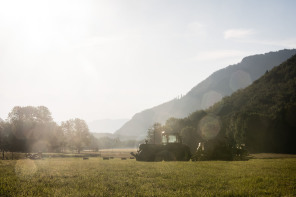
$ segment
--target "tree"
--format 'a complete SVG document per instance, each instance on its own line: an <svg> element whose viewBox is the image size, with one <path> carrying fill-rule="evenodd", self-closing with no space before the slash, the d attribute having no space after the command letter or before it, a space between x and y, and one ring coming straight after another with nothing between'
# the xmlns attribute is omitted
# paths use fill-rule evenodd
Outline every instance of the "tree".
<svg viewBox="0 0 296 197"><path fill-rule="evenodd" d="M65 136L68 147L72 148L77 150L78 154L85 146L89 145L90 141L91 133L90 135L89 129L85 121L77 118L73 119L71 119L67 121L61 123L61 127L63 132Z"/></svg>
<svg viewBox="0 0 296 197"><path fill-rule="evenodd" d="M8 120L10 123L18 121L24 121L43 122L52 122L53 120L51 116L51 112L49 111L47 107L43 106L33 107L34 106L29 106L23 107L17 106L12 109L12 110L8 115Z"/></svg>
<svg viewBox="0 0 296 197"><path fill-rule="evenodd" d="M8 122L10 125L10 132L11 148L10 146L11 151L20 151L24 152L35 151L47 151L49 147L48 146L48 138L52 133L55 129L53 120L50 112L47 107L43 106L34 107L32 106L28 106L24 107L16 106L12 110L8 115Z"/></svg>
<svg viewBox="0 0 296 197"><path fill-rule="evenodd" d="M99 149L99 140L95 137L92 135L90 137L90 143L89 148L92 150L97 152Z"/></svg>
<svg viewBox="0 0 296 197"><path fill-rule="evenodd" d="M7 150L8 152L9 146L9 140L8 135L9 135L7 127L9 125L0 119L0 152L2 152L2 159L4 159L4 154Z"/></svg>
<svg viewBox="0 0 296 197"><path fill-rule="evenodd" d="M163 130L163 128L161 124L159 123L154 123L152 127L148 129L147 135L147 139L149 143L154 144L160 144L161 142L161 133Z"/></svg>
<svg viewBox="0 0 296 197"><path fill-rule="evenodd" d="M192 127L186 127L181 130L181 133L183 144L185 144L190 147L191 154L192 153L194 153L196 151L198 144L201 140L198 134L196 129Z"/></svg>
<svg viewBox="0 0 296 197"><path fill-rule="evenodd" d="M50 147L50 151L55 152L63 152L66 146L66 141L65 136L63 132L62 128L55 123L54 123L50 125L51 127L51 131L48 136L48 139L47 137Z"/></svg>
<svg viewBox="0 0 296 197"><path fill-rule="evenodd" d="M170 118L166 121L165 126L164 128L167 133L179 133L181 131L182 127L180 119L174 118L172 118L174 117Z"/></svg>

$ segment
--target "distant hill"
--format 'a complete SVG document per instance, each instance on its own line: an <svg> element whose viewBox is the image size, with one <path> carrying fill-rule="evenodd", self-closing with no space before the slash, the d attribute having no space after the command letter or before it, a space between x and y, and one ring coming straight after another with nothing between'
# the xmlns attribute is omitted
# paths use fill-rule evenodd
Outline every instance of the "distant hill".
<svg viewBox="0 0 296 197"><path fill-rule="evenodd" d="M296 54L294 56L265 74L251 85L244 89L237 91L230 96L224 98L213 106L206 110L197 111L183 119L174 119L174 125L172 129L185 134L186 130L191 132L189 139L198 134L196 139L201 140L207 140L216 138L223 139L228 139L230 143L239 144L245 144L251 153L261 152L282 153L296 154L296 60ZM196 142L191 146L196 146ZM164 126L169 127L168 123Z"/></svg>
<svg viewBox="0 0 296 197"><path fill-rule="evenodd" d="M182 118L187 116L197 110L206 109L226 96L230 95L237 90L246 87L256 80L266 72L285 61L296 53L296 49L291 50L283 50L276 52L271 52L264 54L245 57L240 63L229 66L214 73L196 86L183 97L179 99L175 99L155 107L143 111L134 115L132 119L123 125L115 134L123 136L136 136L144 138L146 136L148 128L152 126L156 122L164 123L170 117Z"/></svg>
<svg viewBox="0 0 296 197"><path fill-rule="evenodd" d="M92 133L113 133L128 121L128 119L104 119L100 120L96 120L88 123L89 129Z"/></svg>

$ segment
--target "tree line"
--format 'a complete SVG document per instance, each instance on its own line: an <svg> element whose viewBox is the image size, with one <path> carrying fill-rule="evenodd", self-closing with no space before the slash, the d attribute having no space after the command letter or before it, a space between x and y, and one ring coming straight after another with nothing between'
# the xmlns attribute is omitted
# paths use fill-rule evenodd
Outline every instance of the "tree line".
<svg viewBox="0 0 296 197"><path fill-rule="evenodd" d="M187 144L195 152L199 142L209 142L215 146L220 150L242 144L246 145L249 152L254 153L263 152L296 154L296 123L296 55L268 72L245 89L240 89L231 95L224 98L220 101L206 110L199 110L182 119L172 118L168 119L164 125L156 124L149 129L147 138L150 143L160 143L159 138L161 130L165 130L166 132L179 133L183 138L183 143Z"/></svg>
<svg viewBox="0 0 296 197"><path fill-rule="evenodd" d="M98 150L98 140L92 136L86 123L84 120L77 118L64 121L59 125L55 122L53 120L51 113L47 107L43 106L34 107L32 106L28 106L24 107L16 106L12 110L8 115L8 119L0 121L0 150L4 157L4 152L8 151L11 152L63 152L66 150L75 151L79 152L85 148L94 150Z"/></svg>

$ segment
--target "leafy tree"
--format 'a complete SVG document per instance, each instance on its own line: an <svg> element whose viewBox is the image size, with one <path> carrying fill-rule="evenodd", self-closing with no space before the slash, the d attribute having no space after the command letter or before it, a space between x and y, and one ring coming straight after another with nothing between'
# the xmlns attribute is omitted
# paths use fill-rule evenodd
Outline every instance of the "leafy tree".
<svg viewBox="0 0 296 197"><path fill-rule="evenodd" d="M8 139L9 133L7 127L9 126L8 124L1 120L0 121L0 152L2 152L2 159L4 159L4 153L9 150L9 137Z"/></svg>
<svg viewBox="0 0 296 197"><path fill-rule="evenodd" d="M35 107L31 106L24 107L16 106L12 110L8 115L8 122L10 125L10 132L9 139L11 144L10 149L12 151L47 151L49 147L48 138L56 128L52 118L49 110L44 106Z"/></svg>
<svg viewBox="0 0 296 197"><path fill-rule="evenodd" d="M8 115L8 120L10 123L18 121L23 121L42 122L52 122L53 120L51 116L51 114L47 107L43 106L33 107L34 106L29 106L23 107L17 106L12 109L12 110Z"/></svg>
<svg viewBox="0 0 296 197"><path fill-rule="evenodd" d="M83 147L87 146L90 144L91 136L89 129L85 121L77 118L73 119L71 119L67 121L61 123L61 128L65 136L68 147L78 150L77 151L79 154Z"/></svg>
<svg viewBox="0 0 296 197"><path fill-rule="evenodd" d="M200 140L200 138L197 132L196 128L190 127L191 126L187 127L186 127L181 130L181 133L183 144L185 144L190 147L191 154L192 152L193 154L196 150L198 145L198 143Z"/></svg>
<svg viewBox="0 0 296 197"><path fill-rule="evenodd" d="M90 141L89 148L94 151L98 151L99 149L99 140L92 135L90 137Z"/></svg>
<svg viewBox="0 0 296 197"><path fill-rule="evenodd" d="M56 152L64 152L64 151L66 147L66 143L65 134L63 132L62 128L55 123L53 123L49 126L51 126L51 132L49 132L47 138L50 146L49 151Z"/></svg>
<svg viewBox="0 0 296 197"><path fill-rule="evenodd" d="M152 127L148 129L147 136L148 143L155 144L160 144L161 142L161 133L163 130L163 128L161 124L159 123L154 123Z"/></svg>
<svg viewBox="0 0 296 197"><path fill-rule="evenodd" d="M171 117L173 118L169 118L166 122L164 128L167 133L179 133L181 130L183 125L181 123L180 119L175 118Z"/></svg>

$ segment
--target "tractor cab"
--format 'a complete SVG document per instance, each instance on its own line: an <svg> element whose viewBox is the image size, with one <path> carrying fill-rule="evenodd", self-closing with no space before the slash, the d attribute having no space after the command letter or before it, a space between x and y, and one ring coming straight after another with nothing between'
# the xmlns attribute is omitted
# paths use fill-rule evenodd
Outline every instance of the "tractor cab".
<svg viewBox="0 0 296 197"><path fill-rule="evenodd" d="M181 136L177 133L167 133L164 131L162 131L161 140L162 138L162 144L164 145L174 143L182 143L182 141Z"/></svg>

